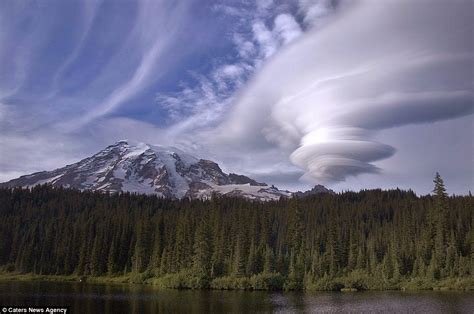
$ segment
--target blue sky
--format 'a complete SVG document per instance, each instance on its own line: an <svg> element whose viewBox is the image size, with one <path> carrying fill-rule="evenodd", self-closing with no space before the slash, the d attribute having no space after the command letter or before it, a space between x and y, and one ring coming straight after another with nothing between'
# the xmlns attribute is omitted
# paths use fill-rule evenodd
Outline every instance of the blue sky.
<svg viewBox="0 0 474 314"><path fill-rule="evenodd" d="M451 192L464 193L473 188L472 85L473 49L468 30L472 28L471 1L456 0L451 5L441 0L400 3L388 0L383 7L372 1L297 0L291 1L167 1L163 0L133 1L2 1L0 7L0 179L4 181L30 172L54 169L79 160L120 139L128 139L156 144L178 146L200 157L216 160L226 171L242 173L284 188L303 189L320 182L337 190L379 187L413 188L421 193L429 192L434 171L440 171L444 175Z"/></svg>

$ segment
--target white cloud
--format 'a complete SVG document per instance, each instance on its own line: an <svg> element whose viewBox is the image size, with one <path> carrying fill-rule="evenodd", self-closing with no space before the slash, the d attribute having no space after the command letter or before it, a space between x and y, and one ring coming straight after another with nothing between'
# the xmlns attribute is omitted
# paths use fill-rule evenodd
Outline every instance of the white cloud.
<svg viewBox="0 0 474 314"><path fill-rule="evenodd" d="M97 14L98 8L101 4L103 0L99 0L95 1L85 1L80 13L82 16L82 28L78 39L77 40L72 52L68 55L57 70L52 79L52 87L48 98L54 97L60 90L60 85L61 79L65 72L73 63L80 54L84 44L90 31Z"/></svg>
<svg viewBox="0 0 474 314"><path fill-rule="evenodd" d="M298 188L294 180L305 172L304 179L313 181L339 181L334 186L340 189L364 187L391 187L392 182L409 188L412 181L416 187L426 174L432 176L433 166L445 171L453 169L448 178L460 178L456 190L468 179L469 172L461 169L473 166L467 158L460 158L461 153L472 157L473 149L462 150L470 142L468 123L456 124L451 135L448 122L428 123L472 114L472 45L466 27L473 18L467 2L446 3L440 0L420 0L416 2L364 1L345 7L333 16L332 0L298 0L296 13L290 4L270 1L248 2L237 5L214 5L214 9L224 14L221 22L234 23L225 34L235 45L228 55L211 60L211 69L203 73L191 73L194 82L184 78L181 91L158 94L157 101L167 110L170 127L165 129L130 118L111 118L111 113L144 90L176 60L173 42L180 40L173 29L189 17L185 8L175 7L174 14L161 8L162 1L140 2L137 20L115 55L111 55L97 76L80 92L81 97L55 97L54 101L62 106L43 106L30 113L30 108L2 102L0 106L0 146L0 180L33 171L53 169L87 156L115 141L123 138L165 145L183 146L193 154L218 161L226 171L248 174L255 179L285 187ZM37 29L38 41L27 41L32 36L25 36L18 47L24 47L15 62L17 71L10 83L1 85L1 97L15 91L28 76L30 61L27 57L44 44L48 27L47 23ZM460 138L453 153L448 149L437 151L435 145L425 145L434 133L440 146ZM0 51L10 50L3 43L10 41L5 27L0 27ZM422 151L425 146L431 162L422 161ZM82 22L90 23L94 16L91 9ZM0 26L7 24L2 14ZM80 43L74 51L80 51Z"/></svg>
<svg viewBox="0 0 474 314"><path fill-rule="evenodd" d="M174 124L173 128L177 133L178 128L182 132L191 128L197 128L206 126L216 120L226 104L230 101L231 93L226 81L226 74L218 71L209 78L195 74L197 85L191 86L186 86L178 92L174 93L161 93L156 96L157 101L159 105L168 111L169 117Z"/></svg>
<svg viewBox="0 0 474 314"><path fill-rule="evenodd" d="M229 78L234 79L239 77L244 73L244 69L240 66L233 64L227 64L222 66L216 71L217 73L216 75L220 78Z"/></svg>
<svg viewBox="0 0 474 314"><path fill-rule="evenodd" d="M131 49L139 55L139 60L129 78L122 83L117 85L106 97L86 113L79 118L76 118L60 125L60 127L69 130L77 129L87 124L96 119L112 112L121 105L147 87L154 81L158 79L169 62L164 56L166 53L170 53L179 31L181 24L178 22L185 17L189 9L188 5L182 3L172 7L171 10L165 10L170 7L164 2L160 1L140 1L138 7L138 16L134 28L126 40L121 52L117 54L117 59L108 66L111 71L104 70L105 75L99 78L93 83L100 84L100 80L107 79L110 74L116 75L113 70L113 67L122 62L127 56Z"/></svg>
<svg viewBox="0 0 474 314"><path fill-rule="evenodd" d="M299 0L298 2L299 12L303 15L305 24L313 27L322 25L324 23L324 19L328 16L331 11L331 0Z"/></svg>
<svg viewBox="0 0 474 314"><path fill-rule="evenodd" d="M0 96L5 97L13 95L23 88L26 84L35 62L36 55L34 53L45 48L51 39L51 31L54 26L54 21L50 18L47 5L43 8L39 6L35 6L27 7L27 3L14 2L5 4L9 9L0 10L0 65L2 68L0 75ZM31 16L21 14L28 9ZM26 32L18 31L26 28Z"/></svg>
<svg viewBox="0 0 474 314"><path fill-rule="evenodd" d="M171 93L158 93L157 98L158 103L169 111L171 118L176 124L171 127L174 133L182 133L185 138L186 132L192 130L194 135L199 128L207 129L219 122L241 88L265 60L272 56L276 51L301 35L302 31L294 17L288 13L279 13L273 1L259 1L253 6L214 5L214 9L232 17L238 17L241 28L237 28L230 37L235 46L238 57L233 63L219 63L207 74L192 73L195 80L194 84L186 83L180 91ZM273 21L273 28L266 26L266 20Z"/></svg>
<svg viewBox="0 0 474 314"><path fill-rule="evenodd" d="M256 21L252 26L255 41L257 42L260 47L261 52L264 59L269 57L275 53L278 47L278 42L274 35L268 27L261 21Z"/></svg>
<svg viewBox="0 0 474 314"><path fill-rule="evenodd" d="M274 25L274 30L277 34L282 40L283 44L287 44L294 40L302 34L301 28L292 15L288 14L279 14L275 19Z"/></svg>
<svg viewBox="0 0 474 314"><path fill-rule="evenodd" d="M170 145L174 144L173 138L167 132L148 123L126 118L104 118L96 120L80 131L71 133L64 133L52 126L45 127L34 132L4 131L0 132L0 181L2 182L22 175L45 170L52 170L76 162L93 154L114 142L123 139L142 141L153 144Z"/></svg>
<svg viewBox="0 0 474 314"><path fill-rule="evenodd" d="M391 146L375 141L376 130L398 127L409 124L426 123L468 115L473 111L472 73L473 57L469 27L473 15L468 2L457 2L454 6L443 1L413 2L387 1L383 2L362 1L356 6L348 8L322 29L310 32L272 58L241 93L234 109L216 132L216 142L243 145L251 151L279 146L283 150L292 151L291 160L307 172L306 176L320 182L343 181L349 176L381 171L373 162L392 156L396 151ZM263 31L261 42L268 42L270 37L262 26Z"/></svg>
<svg viewBox="0 0 474 314"><path fill-rule="evenodd" d="M245 60L251 59L255 54L257 50L253 42L245 39L242 35L241 35L237 33L233 35L233 40L234 42L237 47L239 56Z"/></svg>
<svg viewBox="0 0 474 314"><path fill-rule="evenodd" d="M257 5L257 9L261 11L263 11L267 10L274 5L274 4L273 0L258 0L256 1Z"/></svg>

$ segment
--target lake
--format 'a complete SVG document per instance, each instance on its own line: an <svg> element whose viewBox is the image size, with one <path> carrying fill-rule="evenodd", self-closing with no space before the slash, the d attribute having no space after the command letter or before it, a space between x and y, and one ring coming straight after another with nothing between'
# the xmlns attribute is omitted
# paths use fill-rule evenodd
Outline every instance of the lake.
<svg viewBox="0 0 474 314"><path fill-rule="evenodd" d="M474 313L474 293L457 291L389 292L357 292L353 293L331 292L285 292L239 291L177 290L161 290L145 285L94 284L88 283L25 281L0 281L0 305L41 306L69 306L70 313L248 313L252 312L267 313L288 313L299 312L310 313L327 312L331 313L352 312L373 312L434 313Z"/></svg>

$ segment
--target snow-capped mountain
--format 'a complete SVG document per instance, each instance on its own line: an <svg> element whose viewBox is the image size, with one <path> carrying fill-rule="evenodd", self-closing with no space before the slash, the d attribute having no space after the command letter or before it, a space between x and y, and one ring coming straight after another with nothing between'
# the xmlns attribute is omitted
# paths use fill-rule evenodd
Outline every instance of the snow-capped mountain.
<svg viewBox="0 0 474 314"><path fill-rule="evenodd" d="M19 186L28 187L40 184L48 184L84 190L119 192L132 192L144 194L156 194L160 196L172 198L208 198L214 193L221 195L241 196L252 199L265 200L271 200L278 199L282 196L287 197L292 195L290 191L282 191L273 186L257 182L243 175L227 174L222 171L216 162L196 158L176 148L151 145L142 143L132 143L128 141L119 141L94 155L71 165L51 171L45 171L23 176L1 184L0 187L10 187Z"/></svg>

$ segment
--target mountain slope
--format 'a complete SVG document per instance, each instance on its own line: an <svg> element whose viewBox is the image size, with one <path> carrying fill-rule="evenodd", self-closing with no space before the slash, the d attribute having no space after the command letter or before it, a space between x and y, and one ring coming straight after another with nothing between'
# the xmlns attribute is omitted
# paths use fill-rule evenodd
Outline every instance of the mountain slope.
<svg viewBox="0 0 474 314"><path fill-rule="evenodd" d="M208 198L214 193L225 195L240 196L253 199L268 200L291 196L291 192L279 190L275 187L260 183L242 175L224 173L216 162L196 158L176 148L150 145L142 143L131 143L127 141L119 141L90 157L68 166L51 171L44 171L25 176L0 184L0 187L9 187L20 186L27 187L42 184L47 184L85 190L117 192L132 192L144 194L153 194L170 198Z"/></svg>
<svg viewBox="0 0 474 314"><path fill-rule="evenodd" d="M308 190L303 192L299 191L298 192L294 192L293 195L298 197L301 198L307 197L312 195L324 193L335 194L335 192L334 191L323 186L318 184L319 185L315 185L311 190Z"/></svg>

